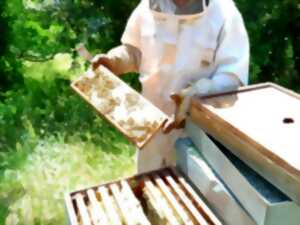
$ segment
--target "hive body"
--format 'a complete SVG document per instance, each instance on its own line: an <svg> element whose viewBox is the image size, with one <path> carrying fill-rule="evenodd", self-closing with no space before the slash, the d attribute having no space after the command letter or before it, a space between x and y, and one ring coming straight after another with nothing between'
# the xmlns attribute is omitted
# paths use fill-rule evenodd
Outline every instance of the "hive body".
<svg viewBox="0 0 300 225"><path fill-rule="evenodd" d="M74 192L66 195L65 201L70 225L126 225L218 225L222 224L186 181L175 169L164 169L152 172L110 183Z"/></svg>

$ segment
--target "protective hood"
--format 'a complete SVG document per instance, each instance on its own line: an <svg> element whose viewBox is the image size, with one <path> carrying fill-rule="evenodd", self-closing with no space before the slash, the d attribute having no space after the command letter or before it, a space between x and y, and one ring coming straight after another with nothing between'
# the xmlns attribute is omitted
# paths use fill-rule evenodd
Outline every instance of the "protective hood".
<svg viewBox="0 0 300 225"><path fill-rule="evenodd" d="M197 14L202 13L208 4L210 0L188 0L186 4L185 5L180 7L175 4L173 0L149 0L149 4L152 11L153 10L159 12L168 14L185 15Z"/></svg>

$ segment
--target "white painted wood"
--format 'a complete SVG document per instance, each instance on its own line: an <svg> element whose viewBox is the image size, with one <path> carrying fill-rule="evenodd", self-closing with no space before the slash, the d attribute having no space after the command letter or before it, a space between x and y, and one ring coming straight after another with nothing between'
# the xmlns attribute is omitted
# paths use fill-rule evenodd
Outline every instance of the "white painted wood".
<svg viewBox="0 0 300 225"><path fill-rule="evenodd" d="M215 175L213 171L208 165L203 158L198 152L193 149L189 148L185 146L177 146L177 166L191 181L201 193L207 201L209 205L219 216L226 224L231 225L243 224L241 225L254 225L256 224L250 216L246 212L242 207L235 199L234 197L222 183L220 179Z"/></svg>
<svg viewBox="0 0 300 225"><path fill-rule="evenodd" d="M67 215L67 225L78 225L76 214L74 208L70 194L65 194L65 211Z"/></svg>
<svg viewBox="0 0 300 225"><path fill-rule="evenodd" d="M295 203L291 201L285 201L278 203L272 203L266 199L257 191L255 187L248 182L248 181L222 152L218 148L210 138L196 125L189 119L187 122L186 130L189 136L193 141L197 148L203 155L204 157L213 169L219 176L226 185L234 194L239 201L252 217L258 225L281 225L285 224L292 225L300 225L300 207Z"/></svg>
<svg viewBox="0 0 300 225"><path fill-rule="evenodd" d="M89 189L87 192L88 198L89 198L91 211L90 211L92 222L93 220L94 225L109 225L108 219L100 203L97 198L94 190L93 189Z"/></svg>
<svg viewBox="0 0 300 225"><path fill-rule="evenodd" d="M202 215L203 215L209 224L220 225L224 224L216 217L216 216L213 212L207 205L203 200L195 191L182 175L176 170L173 170L173 173L175 173L179 182L184 188L185 190L188 194L193 200L194 204L201 209Z"/></svg>
<svg viewBox="0 0 300 225"><path fill-rule="evenodd" d="M244 87L237 91L199 98L193 98L192 105L190 110L191 117L203 130L211 135L230 150L233 154L245 162L250 167L300 205L300 160L298 148L299 148L300 118L300 95L291 92L271 83L262 84Z"/></svg>
<svg viewBox="0 0 300 225"><path fill-rule="evenodd" d="M124 195L122 195L120 190L117 184L112 184L111 183L110 188L117 204L123 216L126 225L134 225L136 224L134 216L136 216L132 214L132 210L129 205L128 202L125 198L124 200Z"/></svg>
<svg viewBox="0 0 300 225"><path fill-rule="evenodd" d="M150 177L145 177L144 183L145 181L145 187L149 192L152 196L155 202L160 206L163 213L167 220L170 225L179 225L180 223L177 219L173 212L172 208L170 208L165 198L163 198L161 191L155 186L149 178ZM157 209L159 209L158 206Z"/></svg>
<svg viewBox="0 0 300 225"><path fill-rule="evenodd" d="M156 175L154 176L153 176L155 181L161 190L164 196L168 201L170 206L173 207L174 210L184 223L184 224L189 225L194 225L193 220L192 222L191 218L179 202L177 197L177 200L175 196L171 191L170 188L166 185L162 178L157 175Z"/></svg>
<svg viewBox="0 0 300 225"><path fill-rule="evenodd" d="M183 191L175 181L170 175L167 175L165 176L170 186L175 192L183 202L186 207L193 215L197 220L200 223L198 224L208 225L208 223L205 219L196 208L189 198L186 195Z"/></svg>
<svg viewBox="0 0 300 225"><path fill-rule="evenodd" d="M99 194L100 192L102 202L104 206L106 212L109 217L110 222L114 225L122 225L121 219L119 214L116 209L113 202L112 196L110 196L107 188L103 186L100 186L98 189Z"/></svg>
<svg viewBox="0 0 300 225"><path fill-rule="evenodd" d="M84 196L80 193L79 193L75 195L75 199L77 204L78 209L81 220L81 224L86 225L92 225L88 212L87 207L85 204L84 200Z"/></svg>
<svg viewBox="0 0 300 225"><path fill-rule="evenodd" d="M127 181L123 180L120 182L122 189L122 193L124 196L124 198L129 199L128 203L133 210L135 214L136 217L138 217L141 225L151 225L148 219L145 214L140 202L137 199L129 185Z"/></svg>

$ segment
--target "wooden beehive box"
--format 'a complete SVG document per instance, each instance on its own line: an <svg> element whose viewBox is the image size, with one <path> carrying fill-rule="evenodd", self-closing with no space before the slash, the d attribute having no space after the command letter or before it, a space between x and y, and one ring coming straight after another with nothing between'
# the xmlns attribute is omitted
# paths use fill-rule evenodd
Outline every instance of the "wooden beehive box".
<svg viewBox="0 0 300 225"><path fill-rule="evenodd" d="M68 223L71 225L104 225L108 224L123 225L159 225L164 224L179 225L220 225L222 224L183 177L174 169L167 168L137 176L70 193L65 196L65 200L68 217Z"/></svg>
<svg viewBox="0 0 300 225"><path fill-rule="evenodd" d="M300 217L300 206L294 202L250 168L243 162L232 154L231 152L215 140L205 134L199 126L188 120L186 128L186 132L192 141L192 151L199 153L194 158L195 163L187 169L197 171L202 166L199 162L198 158L202 155L205 160L215 173L226 186L242 206L249 214L258 225L281 225L285 224L292 225L299 225ZM207 200L210 201L209 197ZM185 153L186 151L181 151Z"/></svg>
<svg viewBox="0 0 300 225"><path fill-rule="evenodd" d="M247 212L233 193L228 188L223 182L223 181L215 172L210 166L204 158L201 151L198 150L190 138L182 138L176 141L176 148L177 160L176 167L180 169L189 179L205 198L207 202L220 218L224 221L226 225L257 225L250 215ZM210 149L206 150L210 152Z"/></svg>
<svg viewBox="0 0 300 225"><path fill-rule="evenodd" d="M162 112L150 102L133 89L111 72L103 66L101 66L95 71L90 70L73 82L72 82L71 86L76 93L78 94L98 112L102 116L108 120L112 124L140 149L142 149L153 136L162 126L164 122L168 119L167 115Z"/></svg>
<svg viewBox="0 0 300 225"><path fill-rule="evenodd" d="M297 94L271 83L268 83L242 88L238 91L212 96L205 97L201 99L194 99L191 108L191 119L197 124L206 132L211 135L254 170L296 202L300 203L300 115L300 98Z"/></svg>

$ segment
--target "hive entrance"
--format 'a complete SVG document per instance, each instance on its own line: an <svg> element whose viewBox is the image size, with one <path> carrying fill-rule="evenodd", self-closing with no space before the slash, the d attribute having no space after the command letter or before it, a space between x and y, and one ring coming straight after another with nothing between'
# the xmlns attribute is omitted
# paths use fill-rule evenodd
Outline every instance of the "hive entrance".
<svg viewBox="0 0 300 225"><path fill-rule="evenodd" d="M295 122L293 118L287 117L283 119L283 123L286 124L291 124Z"/></svg>

